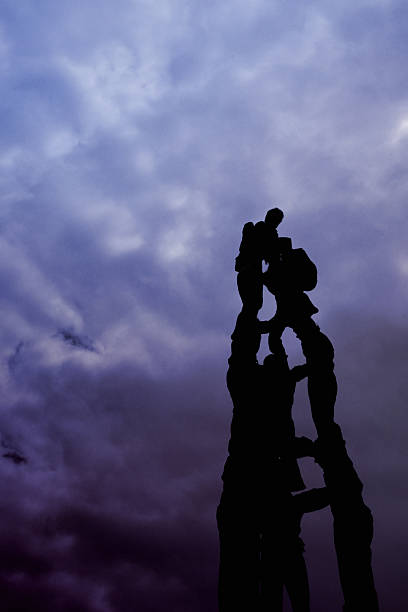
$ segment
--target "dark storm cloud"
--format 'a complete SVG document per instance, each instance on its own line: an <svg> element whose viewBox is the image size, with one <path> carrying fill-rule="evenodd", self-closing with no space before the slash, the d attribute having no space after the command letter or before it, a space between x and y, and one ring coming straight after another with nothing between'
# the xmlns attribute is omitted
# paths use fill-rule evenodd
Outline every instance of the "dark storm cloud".
<svg viewBox="0 0 408 612"><path fill-rule="evenodd" d="M160 601L180 609L212 610L217 557L214 511L219 493L219 474L224 456L230 406L224 390L224 381L217 368L201 362L198 373L159 382L129 369L111 372L109 376L84 375L80 369L63 367L41 372L31 384L32 391L42 394L44 404L41 428L49 449L42 449L41 459L47 458L48 465L36 466L43 474L36 507L19 518L26 532L19 542L10 573L23 573L20 584L30 589L29 554L37 554L38 567L44 567L44 592L38 595L40 601L53 600L47 586L53 575L63 573L70 587L66 605L74 595L79 599L84 588L82 578L86 567L87 587L97 594L103 589L106 610L125 609L126 599L138 602L141 610L160 609ZM369 500L376 517L375 559L383 592L391 594L391 587L380 579L384 570L378 560L379 551L390 553L390 540L399 541L399 529L390 529L397 507L406 504L406 492L402 486L404 439L392 440L394 427L403 430L403 406L396 395L390 395L396 367L403 367L399 350L391 359L390 348L405 341L394 342L402 333L385 321L380 321L381 335L369 328L366 322L349 316L346 334L338 346L337 369L339 382L349 381L339 396L337 419L343 423L350 453L364 479ZM320 594L315 609L323 611L335 603L338 590L331 540L329 513L319 517L310 517L305 521L304 534L311 564L311 580ZM9 512L15 511L15 505L23 489L21 481L11 484L8 479ZM404 562L393 552L395 567L390 581L397 590ZM388 404L394 415L385 432L382 403ZM298 432L307 433L308 424L297 407ZM27 417L27 406L18 405L13 408L16 418ZM35 468L27 477L26 489L33 489L36 476ZM370 371L383 371L374 387ZM344 320L334 323L334 329L345 330ZM381 460L373 470L373 455L381 456ZM327 576L329 587L321 587L322 575ZM384 504L384 494L395 502ZM27 437L26 446L36 445ZM35 434L31 422L30 437Z"/></svg>
<svg viewBox="0 0 408 612"><path fill-rule="evenodd" d="M76 334L71 330L67 329L61 329L56 333L56 337L60 337L63 341L75 347L83 349L88 351L95 352L96 349L92 340L88 337L86 335L80 336Z"/></svg>
<svg viewBox="0 0 408 612"><path fill-rule="evenodd" d="M14 352L12 353L8 359L8 366L11 372L17 367L19 362L21 358L21 353L24 347L24 342L19 342L15 348Z"/></svg>
<svg viewBox="0 0 408 612"><path fill-rule="evenodd" d="M32 600L40 610L107 612L214 609L217 554L214 515L219 493L231 408L224 382L229 338L239 306L233 268L243 222L262 218L268 208L277 204L287 213L280 230L308 252L319 268L319 285L311 297L319 307L318 324L334 340L340 389L336 413L366 486L366 495L377 520L374 556L383 607L392 612L406 609L402 576L406 506L405 334L408 265L406 208L408 127L405 4L397 1L312 3L231 0L223 3L147 2L36 2L6 0L1 8L0 59L2 74L0 168L1 193L0 242L2 392L0 434L27 463L2 460L0 470L7 495L2 500L2 585L10 606L29 612ZM341 605L327 511L305 519L305 540L309 551L314 610L323 612ZM299 386L294 414L299 432L314 436L303 385ZM293 362L303 361L296 341L289 332L284 336ZM304 460L304 469L311 484L322 482L317 466ZM265 299L265 317L269 316L273 300ZM72 334L62 342L55 329Z"/></svg>
<svg viewBox="0 0 408 612"><path fill-rule="evenodd" d="M212 592L217 566L214 505L219 492L219 476L224 450L221 443L225 435L219 409L224 400L222 386L197 395L197 376L158 383L132 371L111 373L108 377L88 377L77 370L64 368L39 373L31 385L33 393L42 391L44 406L41 427L31 422L23 442L31 451L34 459L24 472L1 470L8 489L8 499L3 501L3 517L6 524L13 520L21 532L12 545L7 544L2 572L5 586L12 590L14 576L19 575L18 587L24 592L33 588L30 566L34 564L40 574L32 597L41 604L55 599L48 586L63 576L70 595L64 603L67 610L72 597L81 598L85 588L107 601L98 610L115 610L136 599L140 610L158 609L161 600L184 609L191 605L199 610L212 609ZM29 406L21 404L13 406L14 419L29 421ZM204 372L199 378L214 381L218 377ZM47 445L40 452L35 452L39 440ZM185 413L186 392L189 398L189 411ZM83 609L94 609L84 598ZM29 499L36 488L35 504ZM41 485L37 491L39 472Z"/></svg>

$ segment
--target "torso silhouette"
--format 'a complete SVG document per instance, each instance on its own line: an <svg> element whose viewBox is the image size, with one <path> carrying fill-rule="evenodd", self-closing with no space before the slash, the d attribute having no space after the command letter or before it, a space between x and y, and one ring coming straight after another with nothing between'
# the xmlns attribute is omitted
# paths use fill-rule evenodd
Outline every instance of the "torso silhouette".
<svg viewBox="0 0 408 612"><path fill-rule="evenodd" d="M243 362L233 355L229 361L230 365L227 375L227 384L233 403L233 415L231 427L231 436L228 447L229 454L223 476L224 480L236 478L240 480L245 476L255 484L265 482L265 477L269 482L286 483L285 487L293 491L305 488L293 452L293 443L295 436L295 429L291 414L296 381L289 368L285 357L270 355L265 359L264 365L258 364L256 360Z"/></svg>

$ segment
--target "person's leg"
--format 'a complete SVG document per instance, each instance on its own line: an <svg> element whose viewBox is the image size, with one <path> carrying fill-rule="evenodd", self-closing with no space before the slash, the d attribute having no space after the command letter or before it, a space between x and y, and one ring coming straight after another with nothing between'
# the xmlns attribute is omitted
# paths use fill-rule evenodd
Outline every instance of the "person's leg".
<svg viewBox="0 0 408 612"><path fill-rule="evenodd" d="M260 587L261 612L282 612L283 606L283 570L282 559L276 549L276 544L270 533L267 532L262 535L261 544L261 564Z"/></svg>
<svg viewBox="0 0 408 612"><path fill-rule="evenodd" d="M232 336L230 365L248 364L256 361L256 357L261 341L261 334L257 317L258 311L262 308L263 298L262 261L255 239L255 227L249 223L244 226L242 241L240 249L239 262L236 267L238 272L237 279L238 290L242 301L242 309L238 316Z"/></svg>
<svg viewBox="0 0 408 612"><path fill-rule="evenodd" d="M334 522L334 538L339 570L339 574L345 601L344 610L348 612L359 612L363 610L369 612L378 612L378 601L371 564L371 544L373 532L373 522L371 512L361 499L360 505L355 504L351 512L337 512Z"/></svg>
<svg viewBox="0 0 408 612"><path fill-rule="evenodd" d="M346 450L345 443L339 426L333 423L330 429L318 438L315 444L315 453L317 462L321 465L329 497L331 509L333 516L334 540L338 564L339 574L345 601L344 612L359 612L363 610L369 612L378 612L378 601L371 564L371 543L373 535L373 520L371 512L364 502L362 495L363 485Z"/></svg>
<svg viewBox="0 0 408 612"><path fill-rule="evenodd" d="M302 349L306 359L308 378L308 391L312 416L318 435L323 434L332 425L334 418L334 409L337 393L337 382L334 370L334 349L328 337L324 335L314 321L310 318L297 323L293 328L296 334L301 341Z"/></svg>
<svg viewBox="0 0 408 612"><path fill-rule="evenodd" d="M310 600L307 570L304 558L302 553L297 551L292 555L291 555L286 558L285 574L285 585L292 607L293 612L310 612Z"/></svg>
<svg viewBox="0 0 408 612"><path fill-rule="evenodd" d="M219 534L220 554L218 593L219 612L258 611L259 606L260 541L256 523L252 513L242 505L241 500L237 498L231 499L224 491L217 512L217 521Z"/></svg>

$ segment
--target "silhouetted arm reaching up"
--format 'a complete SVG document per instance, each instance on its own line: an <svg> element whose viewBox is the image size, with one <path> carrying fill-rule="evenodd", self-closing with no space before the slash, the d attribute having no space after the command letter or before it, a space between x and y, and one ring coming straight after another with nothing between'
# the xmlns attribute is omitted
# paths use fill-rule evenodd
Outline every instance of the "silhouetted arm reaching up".
<svg viewBox="0 0 408 612"><path fill-rule="evenodd" d="M300 381L307 377L308 375L308 368L307 364L304 364L293 367L291 370L291 375L295 382L295 383Z"/></svg>

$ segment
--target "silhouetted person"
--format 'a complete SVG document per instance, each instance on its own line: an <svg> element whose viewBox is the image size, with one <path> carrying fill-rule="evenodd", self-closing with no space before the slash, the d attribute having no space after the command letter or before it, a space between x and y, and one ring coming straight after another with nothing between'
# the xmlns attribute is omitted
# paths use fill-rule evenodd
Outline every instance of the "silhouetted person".
<svg viewBox="0 0 408 612"><path fill-rule="evenodd" d="M308 389L312 415L318 434L329 428L334 418L334 408L337 392L337 383L334 371L334 351L330 341L311 318L318 310L312 303L305 292L314 289L317 283L317 268L303 249L293 249L290 238L279 238L275 226L274 230L264 234L264 242L271 235L270 246L262 246L263 259L268 262L268 269L263 275L263 282L270 292L275 296L277 307L274 317L268 321L259 323L262 333L269 333L269 345L272 351L275 345L279 346L281 335L286 327L292 328L301 342L307 365ZM276 219L278 209L273 209L266 214L265 226L269 218Z"/></svg>
<svg viewBox="0 0 408 612"><path fill-rule="evenodd" d="M310 454L311 442L304 438L296 438L291 412L296 381L306 375L305 368L299 367L290 370L285 352L281 343L275 354L268 355L263 365L258 364L257 359L261 336L257 314L262 305L262 255L257 238L260 225L245 224L243 232L243 238L237 263L238 273L238 289L243 303L232 337L231 354L227 376L227 384L234 406L228 457L223 474L224 487L217 513L220 542L219 604L221 612L235 611L239 609L256 610L260 603L260 559L262 528L261 516L265 488L273 487L279 501L279 491L286 495L290 492L305 489L295 457Z"/></svg>
<svg viewBox="0 0 408 612"><path fill-rule="evenodd" d="M286 327L293 327L297 322L318 312L318 310L312 303L304 291L314 290L317 283L317 268L302 248L293 249L291 239L286 237L277 237L277 226L283 218L283 212L276 208L267 212L264 224L262 256L269 267L263 275L263 282L270 292L275 296L277 307L275 315L269 323L269 333L274 332L279 339Z"/></svg>
<svg viewBox="0 0 408 612"><path fill-rule="evenodd" d="M274 488L266 481L262 490L258 489L255 498L235 491L233 495L228 495L228 489L224 489L222 502L218 507L217 516L218 523L221 527L220 546L219 607L221 611L236 612L248 610L262 612L282 612L283 589L286 588L294 612L309 612L309 587L306 567L303 555L304 545L300 537L301 521L304 513L318 510L327 506L329 502L327 488L314 489L292 496L289 492L279 488Z"/></svg>
<svg viewBox="0 0 408 612"><path fill-rule="evenodd" d="M307 376L308 366L298 366L290 370L281 340L274 342L272 347L275 352L266 357L262 366L258 363L257 358L261 337L259 322L257 318L258 312L262 305L262 255L256 242L257 226L246 224L243 231L243 238L240 249L240 267L237 280L239 292L242 300L242 309L237 318L236 326L232 335L231 353L227 375L227 385L234 405L229 452L226 468L229 473L236 464L239 474L247 472L254 478L259 471L273 469L284 477L286 489L294 491L303 489L304 485L297 466L296 456L304 456L310 448L304 438L295 439L295 429L291 414L296 382Z"/></svg>
<svg viewBox="0 0 408 612"><path fill-rule="evenodd" d="M279 238L276 230L284 215L278 208L267 212L264 222L246 224L236 263L238 289L243 303L232 337L227 383L234 406L228 457L223 474L224 487L217 513L220 541L219 612L255 611L281 612L283 585L287 589L294 612L309 612L309 590L300 531L302 513L326 506L329 499L334 521L334 539L344 600L344 612L379 612L371 565L372 516L362 497L362 484L346 451L340 428L334 421L334 408L337 392L333 346L311 317L318 311L305 294L317 284L317 269L302 249L292 249L290 238ZM296 382L307 376L311 411L318 435L315 445L306 438L297 438L291 412ZM314 456L323 469L326 488L293 496L291 492L305 489L296 458L307 455ZM284 328L290 326L300 340L306 364L290 369L281 339ZM263 283L274 294L277 304L276 314L270 321L260 322L257 317L262 304ZM270 352L261 366L256 359L262 333L267 333ZM268 271L262 274L262 260L268 263Z"/></svg>
<svg viewBox="0 0 408 612"><path fill-rule="evenodd" d="M281 495L276 499L272 496L263 503L263 523L261 546L261 612L278 612L282 611L283 595L283 587L285 587L292 605L293 612L310 612L308 575L303 555L304 549L304 544L300 536L302 518L305 513L312 512L326 507L329 503L327 487L305 491L294 496L290 494Z"/></svg>

